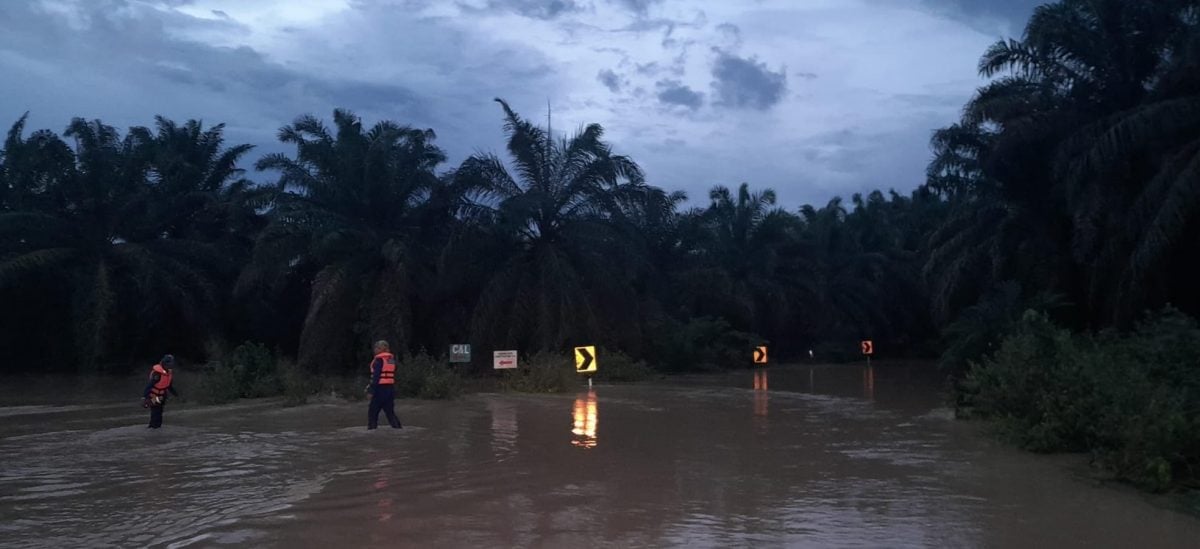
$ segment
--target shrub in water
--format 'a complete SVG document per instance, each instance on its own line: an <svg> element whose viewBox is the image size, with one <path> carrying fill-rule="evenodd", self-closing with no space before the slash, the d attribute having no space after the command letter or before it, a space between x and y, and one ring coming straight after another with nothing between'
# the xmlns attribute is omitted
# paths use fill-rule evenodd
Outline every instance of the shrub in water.
<svg viewBox="0 0 1200 549"><path fill-rule="evenodd" d="M219 363L208 366L200 378L196 393L196 400L201 403L208 404L220 404L230 402L240 398L239 375L233 368L227 367Z"/></svg>
<svg viewBox="0 0 1200 549"><path fill-rule="evenodd" d="M500 383L501 388L508 391L538 393L558 393L567 392L577 389L579 385L578 375L574 372L573 358L565 355L546 352L540 352L521 362L518 369L505 371Z"/></svg>
<svg viewBox="0 0 1200 549"><path fill-rule="evenodd" d="M601 358L598 370L595 375L596 380L608 382L633 382L649 380L659 376L657 372L643 361L635 361L627 355L619 351L609 351L601 349L599 353Z"/></svg>
<svg viewBox="0 0 1200 549"><path fill-rule="evenodd" d="M276 360L272 352L264 345L247 342L234 349L227 361L239 374L239 380L241 396L247 398L251 398L280 395L283 391L282 382L278 374Z"/></svg>
<svg viewBox="0 0 1200 549"><path fill-rule="evenodd" d="M1091 451L1101 463L1121 477L1149 490L1161 491L1179 483L1195 485L1200 477L1200 332L1195 321L1169 308L1141 323L1134 333L1126 335L1108 332L1093 336L1075 336L1051 324L1043 314L1027 313L1012 333L1003 339L997 351L972 367L960 388L962 399L978 415L995 421L1002 431L1024 447L1040 451Z"/></svg>
<svg viewBox="0 0 1200 549"><path fill-rule="evenodd" d="M299 406L307 403L309 397L318 392L318 387L311 376L307 375L298 365L289 360L280 360L277 364L277 368L282 384L286 404L292 406Z"/></svg>
<svg viewBox="0 0 1200 549"><path fill-rule="evenodd" d="M428 399L453 399L461 392L462 378L443 361L422 352L416 355L407 355L398 361L396 375L396 391L398 396Z"/></svg>
<svg viewBox="0 0 1200 549"><path fill-rule="evenodd" d="M284 390L283 384L278 374L276 360L273 353L263 345L248 342L239 346L224 356L212 356L199 385L198 400L207 403L225 403L241 398L250 398L280 395ZM209 348L215 351L216 345Z"/></svg>
<svg viewBox="0 0 1200 549"><path fill-rule="evenodd" d="M1055 327L1042 313L1028 312L1013 333L1003 340L997 351L969 370L963 383L965 406L978 414L995 420L1004 434L1025 448L1036 451L1083 450L1087 448L1086 423L1095 410L1090 410L1090 383L1083 370L1088 352L1077 345L1068 331Z"/></svg>
<svg viewBox="0 0 1200 549"><path fill-rule="evenodd" d="M735 331L727 321L718 318L702 317L689 319L685 324L668 318L655 331L663 335L653 341L650 354L656 365L661 365L666 371L706 371L743 366L749 361L751 348L762 343L762 339L752 334Z"/></svg>

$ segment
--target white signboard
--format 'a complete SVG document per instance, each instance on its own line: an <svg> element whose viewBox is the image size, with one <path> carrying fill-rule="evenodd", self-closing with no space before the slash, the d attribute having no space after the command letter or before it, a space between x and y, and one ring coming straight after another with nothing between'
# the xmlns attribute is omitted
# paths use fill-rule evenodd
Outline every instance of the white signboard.
<svg viewBox="0 0 1200 549"><path fill-rule="evenodd" d="M493 351L493 361L494 369L513 369L517 368L517 363L518 353L514 350L508 350L504 351Z"/></svg>

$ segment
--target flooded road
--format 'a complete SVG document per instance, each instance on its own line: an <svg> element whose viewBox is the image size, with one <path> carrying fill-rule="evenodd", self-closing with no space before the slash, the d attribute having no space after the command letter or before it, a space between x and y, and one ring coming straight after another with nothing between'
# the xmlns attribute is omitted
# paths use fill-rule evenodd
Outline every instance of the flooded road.
<svg viewBox="0 0 1200 549"><path fill-rule="evenodd" d="M1161 507L1128 488L1098 485L1083 474L1080 458L1035 456L1011 449L980 433L979 425L955 422L940 404L938 375L923 366L885 365L778 368L675 379L653 385L605 386L561 396L479 394L451 402L399 401L403 430L365 431L365 404L330 403L283 409L269 400L206 408L183 406L168 410L163 430L144 429L145 413L133 403L91 403L68 407L0 406L0 547L400 547L1197 547L1200 520Z"/></svg>

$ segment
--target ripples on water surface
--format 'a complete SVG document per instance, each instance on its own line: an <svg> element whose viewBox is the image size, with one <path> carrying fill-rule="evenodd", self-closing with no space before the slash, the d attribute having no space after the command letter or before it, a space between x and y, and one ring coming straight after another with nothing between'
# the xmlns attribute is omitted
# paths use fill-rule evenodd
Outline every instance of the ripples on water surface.
<svg viewBox="0 0 1200 549"><path fill-rule="evenodd" d="M0 547L194 547L217 546L302 547L395 546L430 547L752 546L923 547L1200 547L1200 520L1158 507L1128 489L1098 487L1081 473L1079 459L1030 456L997 444L939 408L937 377L926 368L903 366L767 369L676 380L664 385L602 386L565 396L473 395L454 402L400 402L403 431L363 429L365 405L325 404L284 410L264 401L223 407L169 409L164 430L145 430L142 409L123 404L0 407Z"/></svg>

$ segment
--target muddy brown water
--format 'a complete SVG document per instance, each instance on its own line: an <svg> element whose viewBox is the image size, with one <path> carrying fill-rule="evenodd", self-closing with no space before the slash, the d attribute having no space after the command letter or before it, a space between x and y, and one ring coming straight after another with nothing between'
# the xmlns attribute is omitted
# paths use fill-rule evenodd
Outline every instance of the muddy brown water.
<svg viewBox="0 0 1200 549"><path fill-rule="evenodd" d="M675 379L653 384L583 387L575 394L543 396L476 393L452 402L399 401L403 430L365 431L365 404L330 402L289 409L267 400L204 408L183 404L168 408L164 429L147 431L143 411L129 400L46 407L26 402L0 408L0 541L1 547L954 547L1200 547L1200 519L1169 509L1132 490L1091 480L1082 457L1028 455L992 440L975 424L954 421L941 404L937 372L916 365L785 367Z"/></svg>

